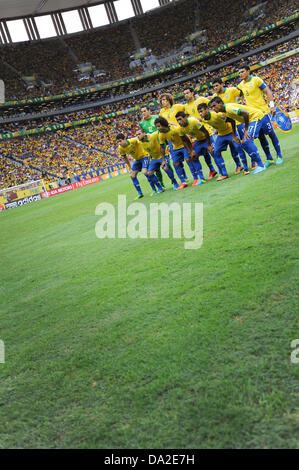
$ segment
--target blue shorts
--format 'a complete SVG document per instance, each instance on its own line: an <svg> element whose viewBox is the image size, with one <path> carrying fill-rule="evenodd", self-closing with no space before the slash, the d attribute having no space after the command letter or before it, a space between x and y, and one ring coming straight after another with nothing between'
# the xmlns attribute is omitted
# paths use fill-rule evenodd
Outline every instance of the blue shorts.
<svg viewBox="0 0 299 470"><path fill-rule="evenodd" d="M197 141L197 140L194 142L193 149L199 157L201 155L206 155L206 154L208 150L208 144L206 140L202 141Z"/></svg>
<svg viewBox="0 0 299 470"><path fill-rule="evenodd" d="M183 162L185 158L189 158L189 155L184 146L183 148L175 150L173 149L171 153L171 156L174 164L178 162ZM186 155L187 152L187 157Z"/></svg>
<svg viewBox="0 0 299 470"><path fill-rule="evenodd" d="M262 121L260 120L257 121L249 123L248 129L248 133L251 138L254 139L258 138L259 137L260 129L261 131ZM243 140L244 136L244 132L245 126L244 124L241 124L237 126L237 129L241 140Z"/></svg>
<svg viewBox="0 0 299 470"><path fill-rule="evenodd" d="M158 170L160 167L162 163L162 158L158 159L151 159L149 163L148 170L149 172ZM166 158L165 159L166 161Z"/></svg>
<svg viewBox="0 0 299 470"><path fill-rule="evenodd" d="M269 135L275 132L273 125L270 118L270 114L267 114L262 118L260 122L261 122L261 129L263 130L264 134Z"/></svg>
<svg viewBox="0 0 299 470"><path fill-rule="evenodd" d="M132 165L132 170L135 171L140 171L143 169L147 169L149 165L149 157L143 157L142 159L138 160L134 160L134 161Z"/></svg>
<svg viewBox="0 0 299 470"><path fill-rule="evenodd" d="M172 147L170 151L171 158L172 158L174 162L174 154L175 156L176 152L181 151L183 153L184 157L184 159L189 159L190 157L189 153L185 147L183 147L180 149L174 150L172 145Z"/></svg>
<svg viewBox="0 0 299 470"><path fill-rule="evenodd" d="M221 152L226 150L228 146L228 145L233 144L235 145L232 139L233 139L233 135L234 134L230 133L229 134L221 136L222 135L218 135L216 140L215 147L215 152Z"/></svg>

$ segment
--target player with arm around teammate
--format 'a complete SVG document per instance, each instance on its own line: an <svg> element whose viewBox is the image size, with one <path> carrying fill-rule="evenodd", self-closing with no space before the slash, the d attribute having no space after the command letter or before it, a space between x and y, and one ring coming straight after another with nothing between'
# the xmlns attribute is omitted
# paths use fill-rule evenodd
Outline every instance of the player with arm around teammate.
<svg viewBox="0 0 299 470"><path fill-rule="evenodd" d="M180 130L178 125L173 125L169 124L167 120L162 117L160 117L155 120L155 124L159 132L159 140L162 159L162 167L165 167L166 163L165 158L165 145L168 141L173 145L172 153L172 157L174 166L177 174L182 184L176 190L180 190L187 187L188 185L186 182L184 174L182 168L186 154L184 145L183 141L188 139L185 137L181 138L179 134Z"/></svg>
<svg viewBox="0 0 299 470"><path fill-rule="evenodd" d="M229 103L225 104L220 97L216 97L211 100L210 104L213 110L217 113L224 113L227 117L232 126L234 138L235 141L240 140L243 147L247 152L252 160L257 163L257 167L251 172L254 174L262 172L266 169L263 164L257 148L253 140L258 137L261 126L261 121L263 114L260 110L237 103ZM236 130L238 131L238 136L236 136ZM236 120L238 124L236 128Z"/></svg>
<svg viewBox="0 0 299 470"><path fill-rule="evenodd" d="M144 149L150 156L150 160L148 168L148 176L149 180L154 182L152 178L156 178L155 173L160 168L163 163L160 147L159 136L158 130L150 134L146 134L143 129L139 129L136 134ZM176 190L179 186L174 176L173 170L169 166L168 157L164 157L164 164L163 168L169 177L173 185L173 190ZM153 192L152 194L158 194L162 192L156 183L158 190Z"/></svg>
<svg viewBox="0 0 299 470"><path fill-rule="evenodd" d="M194 182L192 186L197 186L205 182L204 176L202 170L201 164L199 160L199 155L206 155L208 152L208 148L211 147L211 142L209 133L198 119L193 117L188 117L182 110L176 114L176 118L180 126L180 130L179 135L182 137L187 136L191 136L196 139L193 145L193 149L191 143L189 139L183 141L184 145L187 149L193 161L196 166L198 173L200 179Z"/></svg>
<svg viewBox="0 0 299 470"><path fill-rule="evenodd" d="M120 133L115 137L119 144L118 150L120 155L127 165L131 178L133 184L137 191L138 195L135 199L139 199L144 196L141 189L137 176L138 172L142 172L146 177L148 172L149 158L142 145L137 138L128 138L122 133ZM134 160L132 168L129 161L127 155L130 155Z"/></svg>
<svg viewBox="0 0 299 470"><path fill-rule="evenodd" d="M240 90L240 95L244 97L247 105L256 108L263 112L263 117L261 121L262 122L259 134L259 138L262 147L266 155L267 161L265 165L267 167L274 163L270 150L269 144L265 135L269 135L277 155L276 165L280 165L283 161L280 145L270 118L270 114L275 114L276 108L274 103L272 91L260 77L251 75L250 72L250 68L248 64L244 64L239 67L239 74L242 81L239 83L237 88ZM268 100L269 106L267 103Z"/></svg>
<svg viewBox="0 0 299 470"><path fill-rule="evenodd" d="M198 105L198 109L201 119L202 124L207 124L213 127L218 133L215 144L214 152L213 156L216 164L218 168L220 175L217 179L217 181L223 181L229 177L227 171L224 160L222 156L222 151L225 151L229 145L232 147L237 154L236 145L233 141L233 137L232 128L231 124L226 121L226 116L218 114L214 111L210 111L206 103L202 103ZM214 147L208 146L208 150L212 152Z"/></svg>
<svg viewBox="0 0 299 470"><path fill-rule="evenodd" d="M209 99L203 96L198 95L195 99L195 91L193 87L186 87L183 92L186 100L184 107L184 112L191 117L199 119L200 117L197 107L199 104L204 103L209 104ZM209 175L208 179L211 179L215 177L217 173L213 165L211 155L208 151L204 155L205 161L209 169ZM209 126L205 126L210 135L213 141L213 128Z"/></svg>
<svg viewBox="0 0 299 470"><path fill-rule="evenodd" d="M225 87L222 79L218 77L213 80L212 84L214 92L212 99L219 96L225 104L230 103L234 103L239 102L240 98L240 90L237 88L232 86L230 87ZM240 145L238 145L238 150L239 156L242 162L245 176L250 173L248 168L247 159L243 147ZM256 168L257 164L254 160L252 163L252 170ZM236 172L237 174L240 173L240 169L241 168L237 167Z"/></svg>
<svg viewBox="0 0 299 470"><path fill-rule="evenodd" d="M161 108L159 113L159 117L163 117L167 120L169 124L174 125L178 125L175 116L177 112L184 110L184 105L179 103L175 104L173 95L165 92L160 95L158 99ZM180 163L184 176L186 182L188 180L183 163ZM171 158L172 156L173 146L171 142L168 142ZM184 149L185 153L185 159L190 158L186 149Z"/></svg>

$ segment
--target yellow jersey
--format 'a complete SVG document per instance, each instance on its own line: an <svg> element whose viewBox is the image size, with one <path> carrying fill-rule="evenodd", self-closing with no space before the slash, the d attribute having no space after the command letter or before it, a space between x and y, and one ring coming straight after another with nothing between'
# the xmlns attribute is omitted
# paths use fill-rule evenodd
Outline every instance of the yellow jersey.
<svg viewBox="0 0 299 470"><path fill-rule="evenodd" d="M141 142L136 138L131 138L126 140L128 145L125 147L121 147L123 146L119 145L118 150L121 156L124 156L128 154L132 156L133 159L138 160L148 156L148 154L144 149Z"/></svg>
<svg viewBox="0 0 299 470"><path fill-rule="evenodd" d="M190 117L194 117L198 118L200 117L197 107L199 104L204 103L208 104L209 103L209 99L205 97L201 96L195 100L191 101L193 102L188 102L184 105L184 109L185 113L189 115Z"/></svg>
<svg viewBox="0 0 299 470"><path fill-rule="evenodd" d="M178 124L176 119L175 116L179 111L184 111L185 109L185 105L179 104L174 104L172 107L168 108L161 108L159 115L160 116L164 118L171 124Z"/></svg>
<svg viewBox="0 0 299 470"><path fill-rule="evenodd" d="M217 96L221 98L224 103L234 103L236 102L236 98L240 96L241 95L241 91L238 88L234 87L225 87L223 91L223 93L214 93L213 98Z"/></svg>
<svg viewBox="0 0 299 470"><path fill-rule="evenodd" d="M250 76L249 80L246 83L243 79L240 83L237 88L241 91L246 101L246 105L251 106L260 110L265 114L269 114L270 110L265 100L264 96L263 91L266 87L266 85L262 79L256 76Z"/></svg>
<svg viewBox="0 0 299 470"><path fill-rule="evenodd" d="M167 141L171 142L173 145L173 149L176 150L180 149L184 147L184 145L180 136L180 130L181 128L179 126L169 125L169 129L168 132L164 133L159 132L159 143L162 145L166 143L167 143Z"/></svg>
<svg viewBox="0 0 299 470"><path fill-rule="evenodd" d="M225 115L230 118L235 120L236 121L243 123L245 122L243 117L240 114L240 110L247 111L249 115L249 123L258 121L258 120L262 119L264 115L263 112L258 109L254 108L250 106L243 105L236 103L237 104L230 103L228 103L224 105L225 109Z"/></svg>
<svg viewBox="0 0 299 470"><path fill-rule="evenodd" d="M218 131L218 135L223 136L223 135L227 135L232 132L232 128L231 124L226 121L226 117L224 113L217 113L213 111L209 111L208 118L209 119L201 119L201 123L208 124Z"/></svg>
<svg viewBox="0 0 299 470"><path fill-rule="evenodd" d="M206 103L207 104L209 103L209 99L205 97L201 96L195 100L191 102L187 102L184 106L185 106L185 113L189 115L191 117L200 118L200 115L198 111L197 106L202 103ZM210 135L211 135L215 134L211 126L205 125L207 126L205 126Z"/></svg>
<svg viewBox="0 0 299 470"><path fill-rule="evenodd" d="M197 119L190 116L187 120L187 126L183 127L179 127L180 132L179 133L180 136L186 136L184 135L195 137L197 141L202 141L206 139L206 137L202 130L204 127L201 122Z"/></svg>
<svg viewBox="0 0 299 470"><path fill-rule="evenodd" d="M159 132L157 131L153 133L146 136L146 141L142 141L141 143L145 151L149 154L152 159L159 159L161 158L161 154L159 138Z"/></svg>

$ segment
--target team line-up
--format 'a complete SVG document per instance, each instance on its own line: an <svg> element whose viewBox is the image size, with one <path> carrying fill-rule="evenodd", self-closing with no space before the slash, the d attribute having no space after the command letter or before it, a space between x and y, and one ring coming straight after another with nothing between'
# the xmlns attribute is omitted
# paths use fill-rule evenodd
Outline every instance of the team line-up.
<svg viewBox="0 0 299 470"><path fill-rule="evenodd" d="M245 64L238 69L241 81L237 87L225 87L221 79L214 79L213 84L214 95L209 98L195 95L194 89L189 87L184 90L186 104L174 104L173 95L164 92L159 98L161 109L158 115L151 115L150 108L146 106L141 109L143 119L135 137L129 138L121 132L116 137L119 144L118 150L128 167L132 181L138 193L137 199L144 197L136 174L142 171L152 188L152 196L164 192L164 186L161 167L168 176L173 186L173 190L181 190L189 185L183 162L187 162L194 180L192 186L199 186L206 181L199 158L202 155L209 170L209 181L218 174L217 181L223 181L229 177L222 154L229 146L233 160L236 164L236 174L250 175L246 154L251 158L251 174L260 173L272 164L280 165L283 161L279 141L274 130L270 117L276 110L271 90L260 77L251 75L249 65ZM258 138L265 153L267 161L263 163L257 147L253 141ZM270 137L277 155L275 163L266 136ZM244 98L246 105L239 104L240 97ZM128 154L135 160L130 164ZM171 160L180 183L176 179ZM213 159L218 170L214 168Z"/></svg>

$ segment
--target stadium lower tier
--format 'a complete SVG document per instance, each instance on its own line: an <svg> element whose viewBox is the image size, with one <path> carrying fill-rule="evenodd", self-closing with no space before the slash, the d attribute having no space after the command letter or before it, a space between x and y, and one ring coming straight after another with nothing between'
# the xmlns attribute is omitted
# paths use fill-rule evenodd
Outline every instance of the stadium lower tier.
<svg viewBox="0 0 299 470"><path fill-rule="evenodd" d="M116 135L123 132L129 137L133 136L138 128L141 117L138 112L134 114L124 114L113 119L82 126L20 138L0 141L0 188L6 188L18 185L36 179L44 178L49 182L71 181L78 177L82 179L96 176L96 172L101 169L120 162L117 148ZM298 94L293 85L297 78L298 57L294 57L268 66L259 70L259 75L272 89L276 105L280 106L286 110L294 110L298 105ZM240 82L239 78L227 83L228 86L235 86ZM159 114L159 107L152 109L153 114ZM80 112L77 117L84 118L84 113ZM147 95L142 103L147 104ZM187 85L182 84L181 92ZM209 89L206 94L212 95Z"/></svg>

